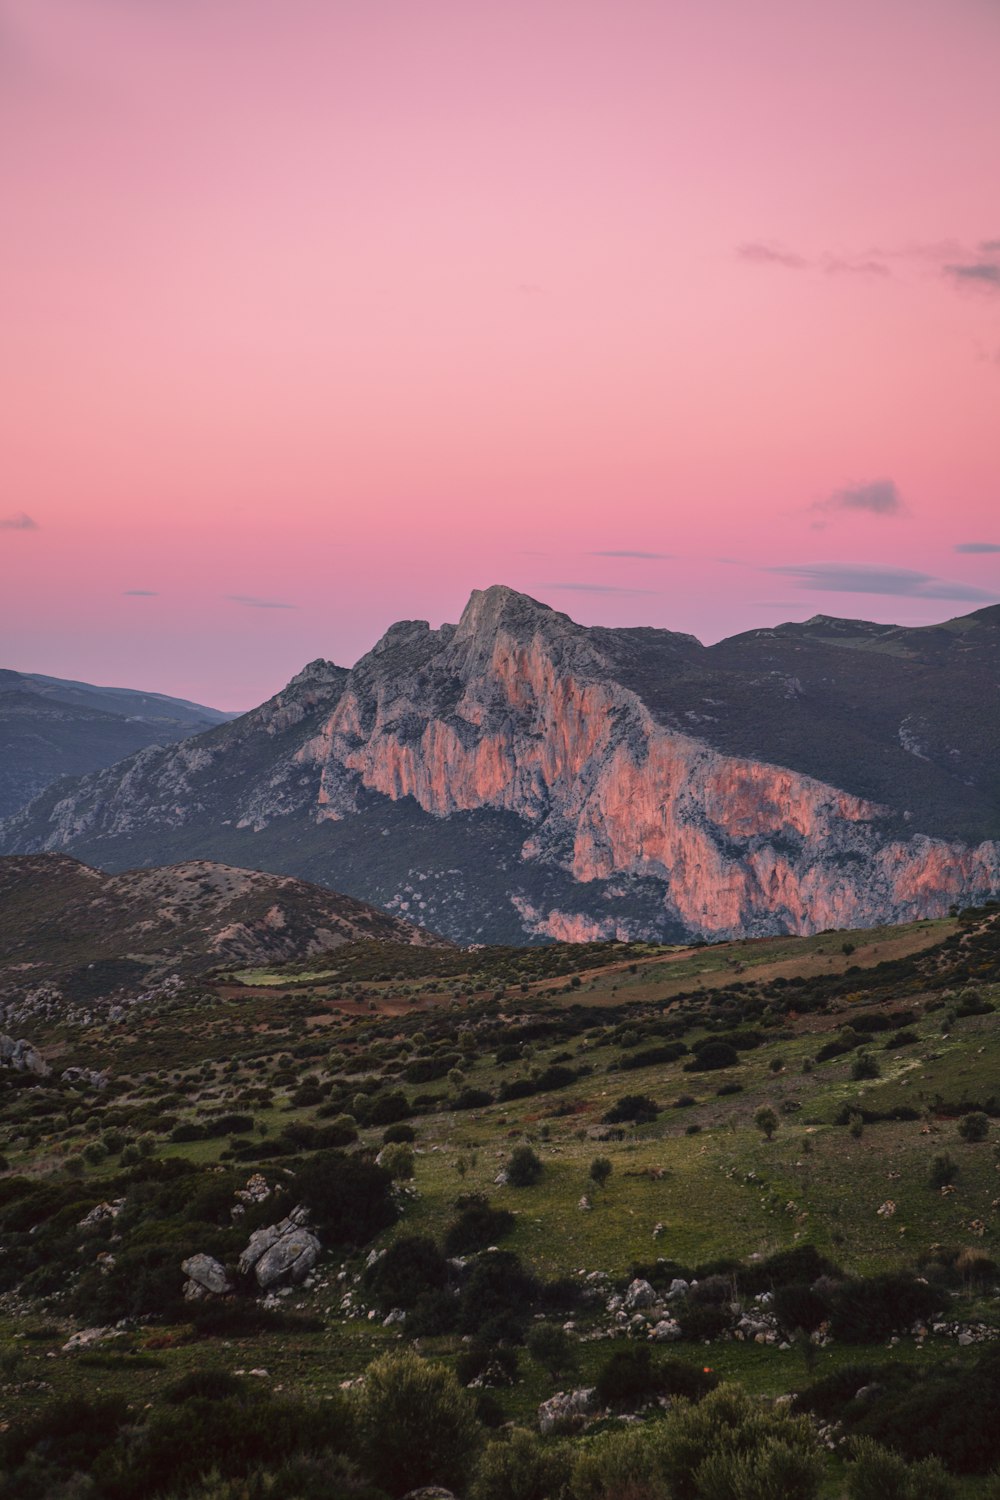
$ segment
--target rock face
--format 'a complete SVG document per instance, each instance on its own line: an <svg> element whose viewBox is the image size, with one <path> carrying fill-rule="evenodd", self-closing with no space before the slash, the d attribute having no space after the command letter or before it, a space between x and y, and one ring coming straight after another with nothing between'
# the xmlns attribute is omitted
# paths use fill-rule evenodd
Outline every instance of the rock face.
<svg viewBox="0 0 1000 1500"><path fill-rule="evenodd" d="M145 849L253 848L252 863L287 861L291 828L300 869L462 940L726 937L863 925L928 916L1000 892L1000 774L994 749L1000 724L995 685L1000 669L1000 607L923 632L820 618L704 648L691 638L664 631L586 629L524 596L499 586L473 594L458 626L401 622L350 672L315 662L271 702L240 720L167 750L152 750L39 801L4 827L4 848L74 848L110 865Z"/></svg>
<svg viewBox="0 0 1000 1500"><path fill-rule="evenodd" d="M253 1272L260 1288L265 1291L283 1284L298 1285L303 1281L317 1260L321 1251L320 1241L308 1228L308 1212L301 1205L280 1222L254 1232L239 1262L239 1271L245 1275Z"/></svg>
<svg viewBox="0 0 1000 1500"><path fill-rule="evenodd" d="M42 1056L30 1042L23 1038L16 1041L4 1033L0 1038L0 1065L8 1067L17 1072L25 1072L42 1077L47 1076L52 1071Z"/></svg>

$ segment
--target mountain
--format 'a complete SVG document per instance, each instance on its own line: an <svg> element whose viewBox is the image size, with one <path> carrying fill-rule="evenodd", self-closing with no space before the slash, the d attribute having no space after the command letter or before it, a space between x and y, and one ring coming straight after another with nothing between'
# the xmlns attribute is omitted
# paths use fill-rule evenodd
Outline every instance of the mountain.
<svg viewBox="0 0 1000 1500"><path fill-rule="evenodd" d="M237 716L160 694L86 684L0 668L0 818L12 814L59 777L81 775L110 765L151 744L170 744Z"/></svg>
<svg viewBox="0 0 1000 1500"><path fill-rule="evenodd" d="M0 858L0 995L22 995L34 986L56 982L67 999L82 999L123 986L132 989L170 974L189 974L226 965L249 966L306 959L349 942L371 939L446 947L431 934L354 899L302 881L204 860L108 875L63 854Z"/></svg>
<svg viewBox="0 0 1000 1500"><path fill-rule="evenodd" d="M105 868L206 857L290 872L351 892L460 940L728 937L910 920L1000 891L1000 606L920 630L823 617L742 635L707 648L689 635L654 629L589 629L507 587L474 592L457 626L401 621L350 671L318 660L258 710L172 747L144 749L123 764L48 791L0 828L0 847L11 853L63 848Z"/></svg>

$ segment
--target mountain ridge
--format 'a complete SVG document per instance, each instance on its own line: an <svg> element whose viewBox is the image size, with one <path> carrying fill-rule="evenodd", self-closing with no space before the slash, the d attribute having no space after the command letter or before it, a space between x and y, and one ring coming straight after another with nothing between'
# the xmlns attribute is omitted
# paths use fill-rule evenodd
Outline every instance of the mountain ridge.
<svg viewBox="0 0 1000 1500"><path fill-rule="evenodd" d="M984 685L1000 679L1000 609L994 607L930 628L885 627L825 618L748 633L706 648L689 635L660 630L583 628L558 611L502 585L473 593L457 625L398 621L351 670L314 662L261 708L170 749L147 750L116 768L46 795L2 828L7 852L66 847L104 864L211 854L309 875L467 941L562 937L726 937L909 920L1000 890L999 713Z"/></svg>

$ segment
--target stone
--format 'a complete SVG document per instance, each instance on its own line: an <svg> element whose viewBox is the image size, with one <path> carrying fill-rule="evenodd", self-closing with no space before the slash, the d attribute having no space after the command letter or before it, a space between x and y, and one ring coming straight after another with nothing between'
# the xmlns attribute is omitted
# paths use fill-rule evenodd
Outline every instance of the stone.
<svg viewBox="0 0 1000 1500"><path fill-rule="evenodd" d="M664 1319L655 1324L650 1333L651 1340L658 1342L676 1341L682 1338L682 1331L679 1323L672 1319Z"/></svg>
<svg viewBox="0 0 1000 1500"><path fill-rule="evenodd" d="M301 1284L318 1259L322 1248L319 1239L307 1226L308 1214L300 1205L282 1221L254 1232L239 1261L239 1269L243 1276L253 1271L259 1286L267 1291L281 1283Z"/></svg>
<svg viewBox="0 0 1000 1500"><path fill-rule="evenodd" d="M630 1284L625 1294L623 1306L629 1311L640 1310L655 1305L658 1296L648 1281L637 1277Z"/></svg>
<svg viewBox="0 0 1000 1500"><path fill-rule="evenodd" d="M539 1406L537 1413L539 1430L543 1435L557 1430L565 1426L579 1424L595 1410L595 1388L582 1388L569 1392L559 1392Z"/></svg>
<svg viewBox="0 0 1000 1500"><path fill-rule="evenodd" d="M7 1065L14 1071L30 1073L35 1076L44 1077L49 1075L51 1069L37 1049L27 1040L23 1038L16 1040L3 1033L0 1037L0 1063Z"/></svg>
<svg viewBox="0 0 1000 1500"><path fill-rule="evenodd" d="M685 1297L689 1291L689 1283L685 1280L681 1278L674 1278L671 1283L666 1295L666 1300L673 1300Z"/></svg>
<svg viewBox="0 0 1000 1500"><path fill-rule="evenodd" d="M182 1262L181 1269L193 1284L211 1295L225 1295L233 1291L233 1287L229 1275L219 1261L204 1253L197 1253Z"/></svg>

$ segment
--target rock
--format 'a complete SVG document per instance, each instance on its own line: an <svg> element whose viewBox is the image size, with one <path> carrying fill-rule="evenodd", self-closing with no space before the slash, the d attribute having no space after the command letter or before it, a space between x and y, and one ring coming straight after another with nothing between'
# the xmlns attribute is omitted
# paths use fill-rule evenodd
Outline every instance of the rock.
<svg viewBox="0 0 1000 1500"><path fill-rule="evenodd" d="M653 1306L657 1301L657 1294L648 1281L637 1277L631 1283L626 1291L623 1304L626 1310L631 1311L639 1310Z"/></svg>
<svg viewBox="0 0 1000 1500"><path fill-rule="evenodd" d="M36 1076L43 1077L50 1075L51 1069L37 1049L30 1042L23 1038L16 1041L4 1033L0 1038L0 1063L10 1067L13 1071L29 1073Z"/></svg>
<svg viewBox="0 0 1000 1500"><path fill-rule="evenodd" d="M579 1424L595 1409L595 1388L582 1388L569 1392L559 1392L539 1406L537 1416L539 1431L544 1435L566 1426Z"/></svg>
<svg viewBox="0 0 1000 1500"><path fill-rule="evenodd" d="M125 1199L121 1198L110 1202L101 1202L89 1211L77 1224L77 1228L90 1228L106 1221L116 1219L124 1205Z"/></svg>
<svg viewBox="0 0 1000 1500"><path fill-rule="evenodd" d="M507 1169L501 1169L495 1176L493 1180L494 1185L501 1186L507 1185L509 1180Z"/></svg>
<svg viewBox="0 0 1000 1500"><path fill-rule="evenodd" d="M650 1339L657 1342L674 1341L679 1340L682 1336L682 1331L679 1323L672 1319L664 1319L655 1324L650 1333Z"/></svg>
<svg viewBox="0 0 1000 1500"><path fill-rule="evenodd" d="M592 1210L592 1203L587 1195L583 1195L579 1200L577 1206L579 1210L584 1211Z"/></svg>
<svg viewBox="0 0 1000 1500"><path fill-rule="evenodd" d="M689 1283L685 1280L681 1278L674 1278L666 1295L666 1300L673 1300L685 1297L689 1291Z"/></svg>
<svg viewBox="0 0 1000 1500"><path fill-rule="evenodd" d="M81 1330L71 1336L62 1347L62 1352L71 1352L81 1349L85 1349L111 1338L121 1337L124 1331L107 1326L102 1326Z"/></svg>
<svg viewBox="0 0 1000 1500"><path fill-rule="evenodd" d="M406 1316L406 1312L400 1308L393 1308L383 1320L382 1327L388 1327L405 1322Z"/></svg>
<svg viewBox="0 0 1000 1500"><path fill-rule="evenodd" d="M233 1287L229 1275L219 1261L203 1253L198 1253L182 1262L181 1268L192 1283L210 1295L224 1295L233 1291ZM195 1296L186 1291L185 1295Z"/></svg>
<svg viewBox="0 0 1000 1500"><path fill-rule="evenodd" d="M432 1485L418 1488L409 1492L404 1496L402 1500L456 1500L453 1492L442 1487Z"/></svg>
<svg viewBox="0 0 1000 1500"><path fill-rule="evenodd" d="M239 1261L239 1271L245 1275L252 1270L260 1287L266 1291L280 1283L301 1284L315 1263L321 1251L320 1241L307 1226L308 1217L305 1209L299 1205L285 1220L254 1232Z"/></svg>

